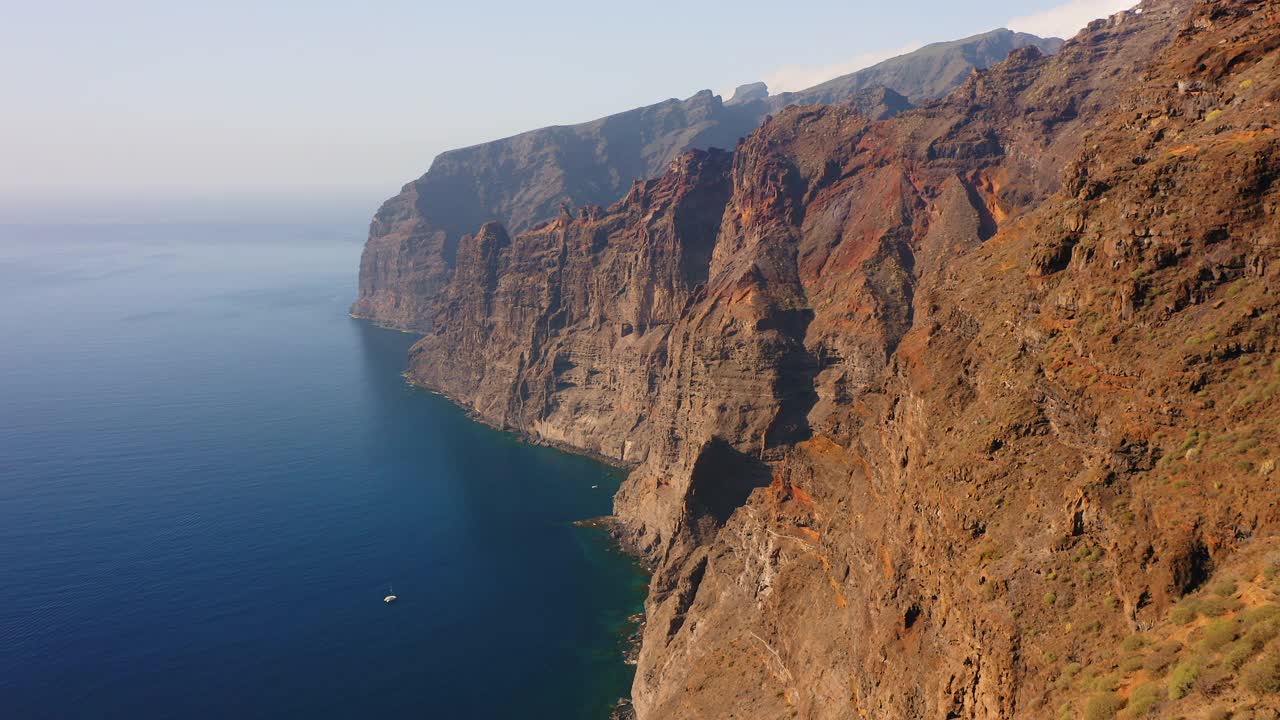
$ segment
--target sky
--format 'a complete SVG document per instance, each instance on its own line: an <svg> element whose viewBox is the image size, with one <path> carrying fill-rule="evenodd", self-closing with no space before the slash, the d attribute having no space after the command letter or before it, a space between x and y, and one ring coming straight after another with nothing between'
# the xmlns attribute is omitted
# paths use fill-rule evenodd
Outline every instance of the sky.
<svg viewBox="0 0 1280 720"><path fill-rule="evenodd" d="M433 0L149 2L0 1L0 222L327 221L369 217L380 202L427 169L436 153L548 125L574 123L709 88L725 94L740 84L764 79L774 92L799 89L936 41L949 40L1001 27L1067 38L1090 20L1131 6L1136 0L993 0L962 4L947 0L862 1L858 0L698 2L694 0L611 2L579 0L437 2Z"/></svg>

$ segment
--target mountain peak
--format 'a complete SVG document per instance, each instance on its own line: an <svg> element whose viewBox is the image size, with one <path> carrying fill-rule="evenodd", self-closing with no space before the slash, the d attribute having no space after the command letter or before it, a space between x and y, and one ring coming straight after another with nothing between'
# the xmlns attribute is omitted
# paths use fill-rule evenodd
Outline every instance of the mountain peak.
<svg viewBox="0 0 1280 720"><path fill-rule="evenodd" d="M767 84L763 82L755 82L738 86L735 90L733 96L725 103L728 105L736 105L769 98L769 90Z"/></svg>

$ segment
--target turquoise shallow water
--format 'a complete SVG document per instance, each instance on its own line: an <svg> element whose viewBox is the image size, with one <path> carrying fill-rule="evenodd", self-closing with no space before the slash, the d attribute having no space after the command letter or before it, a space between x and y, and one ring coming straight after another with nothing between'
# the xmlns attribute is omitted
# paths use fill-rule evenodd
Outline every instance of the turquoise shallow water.
<svg viewBox="0 0 1280 720"><path fill-rule="evenodd" d="M0 228L0 718L214 718L237 717L601 718L630 684L631 670L621 662L620 630L642 602L645 577L596 532L574 527L570 521L607 513L619 474L589 460L527 445L472 422L445 400L407 386L400 376L411 337L347 318L359 253L360 228L215 226ZM401 600L390 606L381 601L392 582Z"/></svg>

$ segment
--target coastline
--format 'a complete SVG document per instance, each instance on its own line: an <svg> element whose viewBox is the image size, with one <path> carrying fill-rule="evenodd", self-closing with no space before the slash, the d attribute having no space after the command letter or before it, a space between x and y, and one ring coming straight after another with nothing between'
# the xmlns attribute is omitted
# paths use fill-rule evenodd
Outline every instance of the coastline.
<svg viewBox="0 0 1280 720"><path fill-rule="evenodd" d="M401 374L408 385L431 393L447 400L463 412L472 420L497 431L511 435L530 445L551 448L574 455L588 458L615 468L627 470L633 469L638 465L566 443L549 440L520 429L496 423L477 412L458 398L441 389L417 380L405 369ZM368 323L379 328L422 337L426 333L378 321L372 318L348 312L348 316L352 319Z"/></svg>
<svg viewBox="0 0 1280 720"><path fill-rule="evenodd" d="M646 584L640 612L630 613L618 633L620 659L634 675L647 622L644 606L648 599L648 581L654 571L652 560L636 548L625 525L615 516L609 515L574 521L573 525L578 528L598 531L604 536L601 540L609 550L623 555L643 572ZM531 446L542 447L590 459L612 468L627 469L635 465L626 465L617 460L565 444L547 441L523 431L499 426L463 404L456 398L444 392L412 380L407 371L401 374L410 387L426 391L447 401L463 412L468 419ZM634 720L636 716L631 696L631 687L627 686L625 695L619 697L607 716L608 720Z"/></svg>
<svg viewBox="0 0 1280 720"><path fill-rule="evenodd" d="M652 576L653 569L646 559L629 548L620 533L620 523L610 515L573 522L575 527L600 532L606 537L602 540L610 551L624 555L646 578L646 587L640 611L629 613L618 631L619 650L623 664L629 668L633 677L636 668L647 620L643 605L648 595L648 579ZM629 686L626 695L619 697L609 712L608 720L632 720L636 717Z"/></svg>
<svg viewBox="0 0 1280 720"><path fill-rule="evenodd" d="M409 385L445 399L462 411L469 419L497 431L510 435L531 446L550 448L573 455L587 458L614 468L628 471L636 467L636 463L627 463L617 458L611 457L569 444L546 439L523 430L509 426L504 426L494 422L469 407L457 398L435 387L417 381L406 371L401 375Z"/></svg>
<svg viewBox="0 0 1280 720"><path fill-rule="evenodd" d="M640 551L630 540L631 534L623 523L612 514L573 521L572 525L578 528L598 531L603 534L606 549L624 556L642 572L646 582L639 612L629 612L618 634L620 660L634 674L647 621L643 605L648 601L648 581L654 570L652 559ZM608 467L628 471L637 465L578 447L545 439L519 429L500 425L483 416L456 397L440 389L414 379L407 369L400 373L407 385L414 389L424 391L444 399L464 414L467 419L531 446L541 447L592 460ZM618 698L608 714L608 720L632 720L636 717L631 696L631 687L627 686L625 695ZM378 328L423 337L422 332L383 323L348 312L352 319L368 323Z"/></svg>

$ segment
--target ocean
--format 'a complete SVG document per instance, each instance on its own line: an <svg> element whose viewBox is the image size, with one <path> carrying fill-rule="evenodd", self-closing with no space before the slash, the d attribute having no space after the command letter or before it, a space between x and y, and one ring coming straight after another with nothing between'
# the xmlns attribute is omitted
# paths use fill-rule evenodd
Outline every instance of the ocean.
<svg viewBox="0 0 1280 720"><path fill-rule="evenodd" d="M614 550L600 532L572 522L608 513L621 473L591 460L529 445L480 425L442 398L407 385L401 375L413 337L349 318L363 230L356 226L0 226L0 718L396 718L600 720L629 688L633 670L621 660L627 617L641 610L646 578L634 562ZM392 587L399 600L382 602Z"/></svg>

